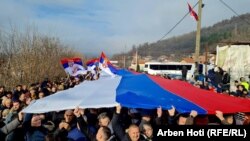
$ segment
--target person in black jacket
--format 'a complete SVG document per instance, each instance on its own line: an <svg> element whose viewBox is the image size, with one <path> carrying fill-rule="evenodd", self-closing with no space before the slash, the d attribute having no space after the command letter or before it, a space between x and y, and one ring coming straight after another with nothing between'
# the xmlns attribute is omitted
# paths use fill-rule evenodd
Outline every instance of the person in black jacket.
<svg viewBox="0 0 250 141"><path fill-rule="evenodd" d="M187 74L188 70L186 66L184 64L182 67L182 80L185 81L186 81Z"/></svg>
<svg viewBox="0 0 250 141"><path fill-rule="evenodd" d="M141 130L142 134L147 141L153 141L154 140L153 137L153 128L151 124L149 123L143 123L142 126L142 132Z"/></svg>
<svg viewBox="0 0 250 141"><path fill-rule="evenodd" d="M140 133L139 126L138 126L135 124L131 124L128 129L126 134L125 130L122 127L120 121L119 123L120 119L121 107L119 104L117 107L116 105L116 111L113 116L112 121L112 126L114 130L114 132L118 139L122 141L143 141L145 140L143 136Z"/></svg>
<svg viewBox="0 0 250 141"><path fill-rule="evenodd" d="M18 118L14 119L14 120L7 124L3 127L0 129L0 141L4 141L7 134L8 134L18 127L22 122L23 118L23 114L20 112L19 111Z"/></svg>
<svg viewBox="0 0 250 141"><path fill-rule="evenodd" d="M74 115L75 115L77 119L77 123L79 127L81 132L86 136L87 140L92 141L116 141L116 139L114 135L112 135L110 128L107 126L100 126L98 130L96 135L92 133L88 127L86 119L85 121L86 117L84 114L85 113L85 109L81 109L77 107L77 108L74 109Z"/></svg>

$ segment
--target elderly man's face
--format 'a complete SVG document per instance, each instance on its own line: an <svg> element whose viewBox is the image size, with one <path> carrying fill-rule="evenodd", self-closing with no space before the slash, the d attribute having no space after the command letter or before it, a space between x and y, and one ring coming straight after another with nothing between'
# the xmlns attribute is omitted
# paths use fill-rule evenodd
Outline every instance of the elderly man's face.
<svg viewBox="0 0 250 141"><path fill-rule="evenodd" d="M138 141L140 136L140 132L138 127L130 127L128 131L128 134L131 140L132 141Z"/></svg>
<svg viewBox="0 0 250 141"><path fill-rule="evenodd" d="M108 125L110 121L108 117L104 117L106 118L100 118L99 121L99 126L108 126Z"/></svg>
<svg viewBox="0 0 250 141"><path fill-rule="evenodd" d="M66 122L69 123L73 120L74 117L73 112L72 110L68 110L66 111L65 112L64 117Z"/></svg>
<svg viewBox="0 0 250 141"><path fill-rule="evenodd" d="M144 130L144 134L148 137L152 137L153 135L153 130L151 126L147 125L143 125Z"/></svg>
<svg viewBox="0 0 250 141"><path fill-rule="evenodd" d="M73 61L69 61L68 63L69 67L73 67L74 63Z"/></svg>
<svg viewBox="0 0 250 141"><path fill-rule="evenodd" d="M9 108L11 107L12 101L9 99L8 98L5 102L5 106Z"/></svg>

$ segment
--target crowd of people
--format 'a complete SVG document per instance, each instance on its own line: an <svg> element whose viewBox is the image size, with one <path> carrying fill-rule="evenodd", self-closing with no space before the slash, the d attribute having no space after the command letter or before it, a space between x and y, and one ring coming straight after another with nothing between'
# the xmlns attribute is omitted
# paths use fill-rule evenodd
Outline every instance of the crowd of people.
<svg viewBox="0 0 250 141"><path fill-rule="evenodd" d="M237 97L248 98L250 98L249 83L246 79L245 77L240 77L240 79L238 80L233 80L235 81L230 80L230 74L226 71L219 67L214 67L216 68L211 69L208 71L208 75L206 77L204 74L200 73L199 72L195 79L195 80L193 83L193 85L199 88L211 91L222 94L225 94ZM232 83L233 81L233 85Z"/></svg>
<svg viewBox="0 0 250 141"><path fill-rule="evenodd" d="M0 97L1 101L0 110L0 140L3 141L45 141L95 141L150 141L154 140L153 132L156 126L161 125L208 125L212 124L221 125L241 125L250 123L247 113L238 113L227 115L220 111L215 111L216 115L199 115L194 110L189 113L179 113L174 106L168 110L163 110L160 106L154 110L139 109L123 107L121 105L111 108L87 109L81 109L77 107L63 111L57 111L46 113L35 114L29 113L22 113L22 109L28 106L33 101L37 99L41 99L47 96L55 94L57 92L72 88L84 81L96 80L100 77L99 73L95 74L88 72L87 74L75 77L65 78L55 81L50 81L47 77L43 82L30 84L29 86L25 85L17 85L13 91L7 91L4 86L0 86ZM218 92L224 92L229 89L226 82L225 86L223 80L223 75L215 69L214 72L215 76L211 75L209 83L205 81L199 81L202 76L198 76L194 85L200 88ZM235 97L236 96L248 97L243 93L246 89L249 93L249 83L246 84L244 79L241 79L236 85ZM218 91L220 87L222 91Z"/></svg>

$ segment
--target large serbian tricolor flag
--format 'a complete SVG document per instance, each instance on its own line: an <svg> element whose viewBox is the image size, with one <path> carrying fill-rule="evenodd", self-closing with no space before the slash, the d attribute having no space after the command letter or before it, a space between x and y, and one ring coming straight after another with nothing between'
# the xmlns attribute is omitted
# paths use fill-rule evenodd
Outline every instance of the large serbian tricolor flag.
<svg viewBox="0 0 250 141"><path fill-rule="evenodd" d="M200 114L214 114L217 109L225 113L246 112L250 112L250 100L246 99L228 96L197 88L186 82L178 80L169 80L156 76L151 76L144 74L136 74L126 70L117 70L115 77L101 77L97 80L93 81L86 81L70 89L58 92L57 93L39 100L35 101L22 111L28 113L42 113L52 111L57 111L69 109L73 109L77 107L84 108L92 108L113 107L120 103L123 107L134 108L155 109L160 106L164 109L169 109L173 106L181 113L188 113L192 110L196 110Z"/></svg>

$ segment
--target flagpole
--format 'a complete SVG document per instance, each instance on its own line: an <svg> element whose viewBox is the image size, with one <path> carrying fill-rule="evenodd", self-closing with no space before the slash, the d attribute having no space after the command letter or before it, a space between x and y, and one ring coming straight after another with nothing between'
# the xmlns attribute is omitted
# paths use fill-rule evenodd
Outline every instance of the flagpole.
<svg viewBox="0 0 250 141"><path fill-rule="evenodd" d="M125 54L124 52L123 61L123 68L126 68L126 59Z"/></svg>
<svg viewBox="0 0 250 141"><path fill-rule="evenodd" d="M202 8L202 0L199 0L198 15L197 28L196 37L196 41L195 56L195 62L199 63L199 59L200 47L200 37L201 23Z"/></svg>

